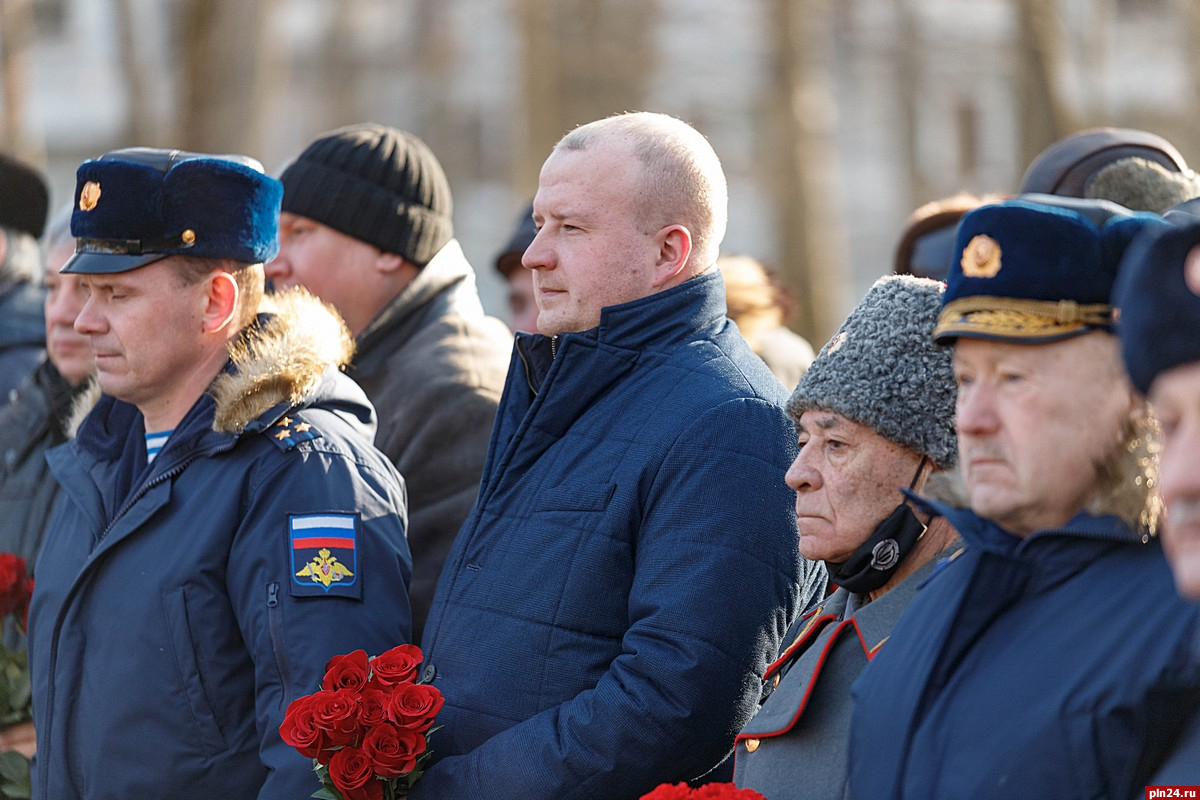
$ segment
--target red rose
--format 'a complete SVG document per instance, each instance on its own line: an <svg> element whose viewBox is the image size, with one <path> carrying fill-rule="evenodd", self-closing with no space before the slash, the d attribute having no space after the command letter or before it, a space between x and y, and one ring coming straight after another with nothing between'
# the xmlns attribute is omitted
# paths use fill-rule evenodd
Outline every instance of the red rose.
<svg viewBox="0 0 1200 800"><path fill-rule="evenodd" d="M709 783L701 786L694 790L692 797L696 800L766 800L761 794L753 790L740 788L731 783Z"/></svg>
<svg viewBox="0 0 1200 800"><path fill-rule="evenodd" d="M327 746L328 740L326 733L317 725L314 715L314 705L312 696L306 696L297 699L289 705L279 729L282 740L294 748L302 755L309 758L318 758L322 751ZM327 752L321 763L327 763L328 756Z"/></svg>
<svg viewBox="0 0 1200 800"><path fill-rule="evenodd" d="M393 778L414 771L418 757L425 751L427 745L425 737L420 733L386 724L382 724L368 730L363 739L362 749L372 761L376 773L386 778Z"/></svg>
<svg viewBox="0 0 1200 800"><path fill-rule="evenodd" d="M359 691L367 684L368 676L368 657L364 650L359 649L345 655L338 655L331 658L327 663L322 688L326 690L349 689Z"/></svg>
<svg viewBox="0 0 1200 800"><path fill-rule="evenodd" d="M383 800L383 785L375 776L371 760L361 748L347 747L336 752L328 764L330 779L346 800Z"/></svg>
<svg viewBox="0 0 1200 800"><path fill-rule="evenodd" d="M315 724L327 733L330 745L335 747L353 744L359 730L358 716L359 710L358 693L351 689L340 689L333 691L321 691L311 696L313 700L313 712Z"/></svg>
<svg viewBox="0 0 1200 800"><path fill-rule="evenodd" d="M387 707L388 718L398 726L421 732L427 730L433 723L435 716L442 708L444 701L441 691L429 684L419 684L403 683L394 688Z"/></svg>
<svg viewBox="0 0 1200 800"><path fill-rule="evenodd" d="M642 796L641 800L689 800L692 796L692 790L683 782L674 785L665 783L660 785L650 792Z"/></svg>
<svg viewBox="0 0 1200 800"><path fill-rule="evenodd" d="M16 612L22 603L22 597L27 604L28 598L26 593L30 588L24 559L11 553L0 553L0 618Z"/></svg>
<svg viewBox="0 0 1200 800"><path fill-rule="evenodd" d="M360 694L359 711L359 722L365 729L385 722L387 718L386 711L390 696L387 691L368 687Z"/></svg>
<svg viewBox="0 0 1200 800"><path fill-rule="evenodd" d="M373 681L383 686L393 686L416 678L418 668L423 659L423 654L419 647L410 644L406 644L395 647L371 660L370 665Z"/></svg>

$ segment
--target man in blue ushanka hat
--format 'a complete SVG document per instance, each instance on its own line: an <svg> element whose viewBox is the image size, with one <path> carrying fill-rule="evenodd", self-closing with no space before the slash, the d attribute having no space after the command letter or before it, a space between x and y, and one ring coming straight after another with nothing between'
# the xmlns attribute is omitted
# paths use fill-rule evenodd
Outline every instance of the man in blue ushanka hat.
<svg viewBox="0 0 1200 800"><path fill-rule="evenodd" d="M1121 312L1119 329L1125 366L1136 388L1147 395L1163 428L1159 486L1164 505L1163 545L1171 564L1178 593L1193 601L1200 601L1200 221L1190 221L1136 239L1124 258L1115 297ZM1200 712L1193 711L1190 728L1151 783L1159 786L1200 784ZM1196 629L1191 663L1200 663L1200 628Z"/></svg>
<svg viewBox="0 0 1200 800"><path fill-rule="evenodd" d="M73 441L47 454L62 493L42 550L29 625L38 757L34 772L34 797L55 800L75 798L305 798L318 788L309 760L282 742L278 731L288 702L319 687L329 657L361 648L377 653L406 640L411 632L406 587L410 572L403 483L390 463L370 446L375 415L361 390L337 370L350 353L349 336L340 320L301 290L265 302L263 264L276 250L281 186L251 159L149 149L118 150L79 167L71 228L78 250L62 271L81 276L89 296L74 325L93 345L100 393Z"/></svg>
<svg viewBox="0 0 1200 800"><path fill-rule="evenodd" d="M1148 535L1154 523L1144 407L1121 369L1111 296L1120 256L1139 231L1164 224L1159 217L1099 201L1030 196L980 208L963 216L935 341L954 347L959 454L971 508L924 504L947 517L969 546L930 578L854 688L856 707L851 735L850 786L854 798L922 798L1133 797L1145 784L1179 732L1179 709L1194 701L1194 670L1186 660L1200 610L1176 596L1158 539Z"/></svg>

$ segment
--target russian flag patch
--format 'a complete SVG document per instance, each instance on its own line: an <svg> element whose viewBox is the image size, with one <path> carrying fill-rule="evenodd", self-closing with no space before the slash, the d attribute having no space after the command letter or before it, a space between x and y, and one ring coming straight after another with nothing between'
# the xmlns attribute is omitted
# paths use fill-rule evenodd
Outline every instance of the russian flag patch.
<svg viewBox="0 0 1200 800"><path fill-rule="evenodd" d="M325 596L353 597L360 600L362 595L357 562L357 536L361 521L358 514L324 513L305 515L290 515L288 522L291 549L292 567L291 595L296 597Z"/></svg>

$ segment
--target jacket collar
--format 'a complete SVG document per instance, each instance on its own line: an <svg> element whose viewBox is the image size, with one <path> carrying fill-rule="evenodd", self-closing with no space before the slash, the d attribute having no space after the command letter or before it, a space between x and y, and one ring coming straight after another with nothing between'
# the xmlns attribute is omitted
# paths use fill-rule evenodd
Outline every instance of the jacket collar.
<svg viewBox="0 0 1200 800"><path fill-rule="evenodd" d="M920 497L906 490L902 490L914 503L918 509L946 518L965 541L974 547L1000 554L1014 554L1029 542L1051 537L1067 537L1122 542L1140 542L1140 536L1129 528L1117 517L1109 515L1095 515L1082 510L1061 527L1035 532L1023 538L1010 533L992 521L978 515L969 508L957 508L941 502Z"/></svg>
<svg viewBox="0 0 1200 800"><path fill-rule="evenodd" d="M563 334L561 338L586 338L608 346L637 351L665 348L691 338L705 329L718 326L725 321L726 307L723 278L715 268L673 288L625 303L602 308L599 326L580 332ZM541 334L518 332L515 337L518 343L517 350L545 363L537 363L540 374L534 376L534 385L540 385L541 378L549 367L550 338Z"/></svg>
<svg viewBox="0 0 1200 800"><path fill-rule="evenodd" d="M451 239L417 274L413 280L390 302L379 313L356 337L357 347L361 357L390 332L413 321L433 298L452 287L461 286L475 290L475 273L456 239ZM481 315L483 311L475 291L458 292L457 302L473 301Z"/></svg>
<svg viewBox="0 0 1200 800"><path fill-rule="evenodd" d="M596 336L600 343L636 350L657 349L659 345L666 347L695 336L698 332L723 323L726 313L725 289L721 273L715 267L702 274L694 277L675 287L640 299L602 309Z"/></svg>

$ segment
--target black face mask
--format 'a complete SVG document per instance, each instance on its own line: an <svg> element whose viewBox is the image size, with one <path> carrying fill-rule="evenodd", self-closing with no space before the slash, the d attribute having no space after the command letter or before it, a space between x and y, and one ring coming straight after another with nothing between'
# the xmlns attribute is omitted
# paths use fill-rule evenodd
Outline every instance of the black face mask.
<svg viewBox="0 0 1200 800"><path fill-rule="evenodd" d="M908 556L927 528L917 517L907 502L902 502L893 511L854 552L846 561L839 563L826 562L827 569L833 582L856 594L866 594L885 585L895 573L899 566ZM908 489L912 490L926 462L923 456Z"/></svg>

